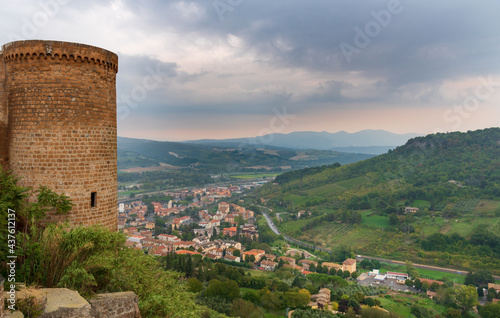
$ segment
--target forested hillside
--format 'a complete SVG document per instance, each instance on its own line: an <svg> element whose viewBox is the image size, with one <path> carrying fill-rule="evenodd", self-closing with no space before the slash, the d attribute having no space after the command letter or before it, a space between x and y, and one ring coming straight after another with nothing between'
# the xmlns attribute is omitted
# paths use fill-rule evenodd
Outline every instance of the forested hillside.
<svg viewBox="0 0 500 318"><path fill-rule="evenodd" d="M465 257L455 265L474 267L472 255L491 261L489 265L499 268L500 250L498 250L500 227L500 128L492 128L483 130L430 135L411 139L405 144L383 155L344 166L334 165L294 171L277 176L274 185L268 185L258 190L258 194L267 200L268 205L278 211L292 212L280 226L288 233L325 246L346 243L361 252L374 252L376 240L393 242L394 246L377 246L378 254L399 255L420 251L420 260L438 256L442 258L433 261L446 263L450 256L443 258L443 253L460 253ZM296 220L295 211L306 210L312 214L312 220ZM419 208L416 213L405 213L406 206ZM341 235L337 235L335 227L339 227Z"/></svg>

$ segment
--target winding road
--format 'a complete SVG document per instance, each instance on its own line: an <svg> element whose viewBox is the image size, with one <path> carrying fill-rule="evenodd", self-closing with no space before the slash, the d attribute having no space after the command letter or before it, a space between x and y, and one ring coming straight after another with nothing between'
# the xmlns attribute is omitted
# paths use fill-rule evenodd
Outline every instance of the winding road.
<svg viewBox="0 0 500 318"><path fill-rule="evenodd" d="M465 275L469 272L466 270L461 270L439 267L420 264L413 264L413 267L418 268L431 270L455 274ZM299 245L329 253L331 252L330 250L299 241L288 236L284 235L285 240L295 243ZM405 265L405 262L387 259L369 256L357 255L357 260L370 259L377 260L385 263L401 265ZM278 235L282 234L266 212L262 209L262 214L263 214L268 224L272 231ZM495 279L500 280L500 276L493 276ZM269 209L262 206L258 206L264 209Z"/></svg>

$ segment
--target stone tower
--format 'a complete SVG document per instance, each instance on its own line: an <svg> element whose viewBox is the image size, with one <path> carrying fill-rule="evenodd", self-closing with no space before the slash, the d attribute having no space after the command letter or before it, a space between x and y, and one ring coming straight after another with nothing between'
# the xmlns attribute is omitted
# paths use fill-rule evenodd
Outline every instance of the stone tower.
<svg viewBox="0 0 500 318"><path fill-rule="evenodd" d="M103 49L82 44L52 41L30 40L5 44L0 53L0 164L21 178L21 185L36 189L40 186L46 186L60 194L64 193L72 199L74 205L68 216L71 223L79 225L101 224L113 230L117 229L117 152L116 105L116 74L118 70L118 58L116 54ZM57 221L59 217L55 215L48 215L48 219Z"/></svg>

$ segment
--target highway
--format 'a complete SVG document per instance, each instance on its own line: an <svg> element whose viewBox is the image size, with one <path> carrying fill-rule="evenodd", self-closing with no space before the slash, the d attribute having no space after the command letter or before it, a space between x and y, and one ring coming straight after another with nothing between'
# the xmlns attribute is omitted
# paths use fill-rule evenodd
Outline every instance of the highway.
<svg viewBox="0 0 500 318"><path fill-rule="evenodd" d="M413 267L418 268L438 271L448 273L464 275L468 274L468 270L461 270L439 267L420 264L413 264ZM328 253L332 252L330 250L323 248L314 246L310 244L299 241L288 236L284 234L284 238L288 241L295 243L302 246L305 246L312 249L317 250L323 251ZM368 256L358 255L356 260L371 259L391 264L405 265L405 262L375 257ZM263 214L268 224L272 231L278 235L282 234L266 212L262 209L262 214ZM500 279L500 276L492 276L496 279ZM260 206L263 209L267 209L266 207Z"/></svg>

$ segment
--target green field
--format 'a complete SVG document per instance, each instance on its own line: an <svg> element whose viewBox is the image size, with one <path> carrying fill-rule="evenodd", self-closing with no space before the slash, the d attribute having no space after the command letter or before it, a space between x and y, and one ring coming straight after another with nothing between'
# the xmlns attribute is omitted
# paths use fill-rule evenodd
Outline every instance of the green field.
<svg viewBox="0 0 500 318"><path fill-rule="evenodd" d="M415 268L422 278L430 279L444 281L442 280L447 279L453 281L458 284L463 284L465 280L465 275L449 273L434 270ZM406 272L406 266L404 265L390 264L382 262L380 272L385 274L387 271Z"/></svg>
<svg viewBox="0 0 500 318"><path fill-rule="evenodd" d="M424 296L420 295L408 294L391 294L391 298L387 298L383 296L380 296L376 299L380 300L381 304L383 308L400 316L401 317L416 317L411 314L411 306L415 303L419 304L425 307L434 311L434 314L439 314L445 312L446 308L442 305L438 305L433 301Z"/></svg>
<svg viewBox="0 0 500 318"><path fill-rule="evenodd" d="M417 207L421 209L429 208L431 207L431 203L429 201L423 200L416 200L411 204L415 207Z"/></svg>
<svg viewBox="0 0 500 318"><path fill-rule="evenodd" d="M385 216L377 215L372 215L372 211L369 211L362 213L362 225L372 226L382 228L386 228L389 224L389 217Z"/></svg>
<svg viewBox="0 0 500 318"><path fill-rule="evenodd" d="M473 213L480 213L478 214L484 213L488 213L498 211L500 208L500 201L494 200L480 200L478 204L474 207Z"/></svg>

